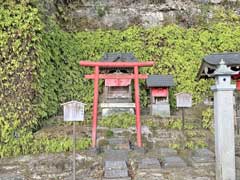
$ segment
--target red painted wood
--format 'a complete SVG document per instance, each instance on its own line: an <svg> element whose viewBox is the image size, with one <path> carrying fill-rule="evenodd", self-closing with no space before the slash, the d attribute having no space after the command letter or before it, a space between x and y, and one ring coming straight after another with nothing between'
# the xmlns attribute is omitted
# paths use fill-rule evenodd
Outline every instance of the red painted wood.
<svg viewBox="0 0 240 180"><path fill-rule="evenodd" d="M119 75L121 74L118 75L106 74L99 74L99 79L134 79L134 74L129 74L127 75L123 74ZM85 75L85 78L88 79L95 79L95 74L91 74L89 75ZM138 78L141 79L147 79L148 75L139 74Z"/></svg>
<svg viewBox="0 0 240 180"><path fill-rule="evenodd" d="M131 83L131 79L105 79L105 86L111 87L114 86L129 86Z"/></svg>
<svg viewBox="0 0 240 180"><path fill-rule="evenodd" d="M99 79L99 67L97 66L95 66L95 70L94 75L95 75L94 82L94 92L93 109L93 113L92 130L92 146L93 148L96 147L96 137L97 125L97 121L98 105L98 89L99 83L98 85Z"/></svg>
<svg viewBox="0 0 240 180"><path fill-rule="evenodd" d="M168 88L153 88L151 89L152 93L152 96L157 97L167 97L168 95Z"/></svg>
<svg viewBox="0 0 240 180"><path fill-rule="evenodd" d="M236 88L239 92L240 90L240 79L236 80Z"/></svg>
<svg viewBox="0 0 240 180"><path fill-rule="evenodd" d="M134 80L135 96L135 103L136 119L136 123L137 139L137 145L138 147L142 147L141 129L140 110L140 106L139 91L139 80L138 75L139 77L138 70L138 66L134 66Z"/></svg>
<svg viewBox="0 0 240 180"><path fill-rule="evenodd" d="M137 139L137 143L138 147L142 147L141 131L140 110L139 88L139 79L145 79L149 76L145 75L139 75L138 68L139 67L149 66L153 66L155 62L98 62L84 61L80 61L80 65L82 66L86 66L95 67L95 69L94 74L89 75L85 75L85 78L94 80L94 94L93 111L92 132L92 147L96 147L96 137L97 123L98 103L98 85L99 79L134 79L135 95L136 116L136 121ZM134 67L134 74L128 75L113 75L99 74L99 67Z"/></svg>
<svg viewBox="0 0 240 180"><path fill-rule="evenodd" d="M102 67L136 67L134 66L142 67L153 66L154 64L155 63L151 61L145 62L100 62L84 61L80 61L80 65L83 66L89 66L93 67L97 66Z"/></svg>
<svg viewBox="0 0 240 180"><path fill-rule="evenodd" d="M234 79L235 80L240 79L240 73L238 74L236 74L231 76L233 80Z"/></svg>

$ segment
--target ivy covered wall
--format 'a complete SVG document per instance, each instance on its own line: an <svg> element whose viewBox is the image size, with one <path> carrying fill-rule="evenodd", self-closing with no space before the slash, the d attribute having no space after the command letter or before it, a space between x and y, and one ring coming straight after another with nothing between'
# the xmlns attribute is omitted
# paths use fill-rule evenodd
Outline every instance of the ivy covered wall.
<svg viewBox="0 0 240 180"><path fill-rule="evenodd" d="M32 132L40 122L58 113L60 109L60 103L73 99L79 100L88 104L87 109L87 114L91 114L91 108L93 96L93 83L89 80L84 79L84 75L91 73L91 69L87 68L83 68L79 66L79 60L99 60L102 55L106 52L133 52L136 57L141 61L145 61L150 60L155 61L154 67L141 69L141 73L156 74L173 74L177 86L171 94L183 91L192 92L195 103L199 102L210 93L209 89L211 82L204 80L196 82L195 79L202 57L211 53L240 50L240 32L239 17L228 13L220 13L217 17L219 22L214 22L210 24L204 24L198 27L192 28L185 28L175 25L171 25L147 29L135 26L129 28L125 30L104 30L73 32L65 32L58 27L55 22L43 16L33 3L26 1L9 1L1 5L0 10L0 130L0 156L3 156L13 144L18 148L20 154L28 152L22 146L29 144L29 138L32 139ZM141 105L147 105L147 94L144 88L144 81L141 81Z"/></svg>

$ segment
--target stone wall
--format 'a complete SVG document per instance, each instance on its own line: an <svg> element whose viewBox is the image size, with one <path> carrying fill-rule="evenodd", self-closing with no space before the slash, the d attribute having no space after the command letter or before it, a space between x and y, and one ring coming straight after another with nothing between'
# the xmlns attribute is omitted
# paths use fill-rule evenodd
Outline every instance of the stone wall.
<svg viewBox="0 0 240 180"><path fill-rule="evenodd" d="M239 1L237 0L71 0L69 4L64 4L65 10L63 14L68 23L68 27L73 27L84 30L101 28L108 29L123 29L133 25L140 25L146 28L157 26L161 26L165 24L175 23L189 27L197 24L201 21L207 21L212 18L214 9L222 7L232 9L236 11L236 13L240 14Z"/></svg>

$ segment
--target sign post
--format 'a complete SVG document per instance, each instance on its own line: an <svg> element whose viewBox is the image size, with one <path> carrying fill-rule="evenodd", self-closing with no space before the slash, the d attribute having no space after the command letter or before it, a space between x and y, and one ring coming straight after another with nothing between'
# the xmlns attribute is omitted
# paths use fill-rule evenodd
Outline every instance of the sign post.
<svg viewBox="0 0 240 180"><path fill-rule="evenodd" d="M184 130L185 122L185 111L184 113L185 108L193 107L192 106L192 95L188 93L182 92L180 93L175 94L176 97L177 107L182 109L182 130Z"/></svg>
<svg viewBox="0 0 240 180"><path fill-rule="evenodd" d="M73 180L77 179L76 178L76 143L76 121L83 121L84 119L84 106L85 104L81 102L75 101L72 101L64 103L62 105L64 108L64 121L69 122L73 122Z"/></svg>

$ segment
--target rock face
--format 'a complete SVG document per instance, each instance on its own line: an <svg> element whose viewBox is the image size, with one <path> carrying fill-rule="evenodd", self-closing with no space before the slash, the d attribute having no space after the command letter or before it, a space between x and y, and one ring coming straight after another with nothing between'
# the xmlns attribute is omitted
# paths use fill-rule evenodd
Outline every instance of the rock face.
<svg viewBox="0 0 240 180"><path fill-rule="evenodd" d="M74 26L78 29L96 29L100 28L107 29L123 29L133 25L138 25L142 26L146 28L157 26L161 26L165 24L173 23L182 24L189 26L196 24L200 17L204 17L203 20L211 19L212 17L211 7L225 6L229 6L233 7L238 12L237 4L236 0L167 0L113 0L81 0L79 1L73 1L72 8L68 9L64 16L70 19L71 25L69 26Z"/></svg>

